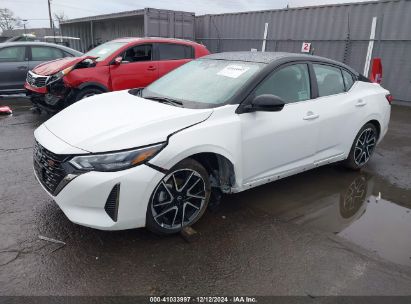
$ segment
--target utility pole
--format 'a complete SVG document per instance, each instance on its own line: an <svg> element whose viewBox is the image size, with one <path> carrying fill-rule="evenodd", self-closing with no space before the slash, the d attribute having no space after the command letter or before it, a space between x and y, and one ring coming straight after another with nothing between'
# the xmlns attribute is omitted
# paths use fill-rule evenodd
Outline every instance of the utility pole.
<svg viewBox="0 0 411 304"><path fill-rule="evenodd" d="M51 10L51 0L48 0L48 8L49 16L50 24L50 28L53 29L53 24Z"/></svg>
<svg viewBox="0 0 411 304"><path fill-rule="evenodd" d="M23 19L22 21L23 23L24 33L26 36L26 23L28 20L27 19Z"/></svg>

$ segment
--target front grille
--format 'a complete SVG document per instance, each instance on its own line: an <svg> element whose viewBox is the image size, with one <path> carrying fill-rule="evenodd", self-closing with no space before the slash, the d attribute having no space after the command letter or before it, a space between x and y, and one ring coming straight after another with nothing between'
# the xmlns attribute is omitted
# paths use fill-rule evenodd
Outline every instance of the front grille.
<svg viewBox="0 0 411 304"><path fill-rule="evenodd" d="M64 170L61 166L67 156L54 154L43 147L36 141L33 150L33 155L34 169L38 178L44 187L53 195L58 186L65 176L66 174Z"/></svg>
<svg viewBox="0 0 411 304"><path fill-rule="evenodd" d="M106 212L110 217L113 221L117 222L118 210L119 196L120 188L120 184L116 184L111 191L108 197L104 208Z"/></svg>
<svg viewBox="0 0 411 304"><path fill-rule="evenodd" d="M26 81L31 85L37 87L44 87L46 84L48 78L47 76L43 76L37 75L31 72L30 71L27 75Z"/></svg>

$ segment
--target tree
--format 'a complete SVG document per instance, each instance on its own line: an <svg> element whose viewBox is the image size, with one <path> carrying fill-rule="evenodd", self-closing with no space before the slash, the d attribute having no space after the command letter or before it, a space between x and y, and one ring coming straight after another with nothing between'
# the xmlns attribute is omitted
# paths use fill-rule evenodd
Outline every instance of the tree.
<svg viewBox="0 0 411 304"><path fill-rule="evenodd" d="M58 27L60 27L60 23L68 19L68 17L64 12L60 12L58 13L54 13L54 19L56 19L58 23Z"/></svg>
<svg viewBox="0 0 411 304"><path fill-rule="evenodd" d="M22 20L18 17L16 17L12 11L10 9L6 8L0 8L0 28L2 31L7 30L11 30L22 26Z"/></svg>

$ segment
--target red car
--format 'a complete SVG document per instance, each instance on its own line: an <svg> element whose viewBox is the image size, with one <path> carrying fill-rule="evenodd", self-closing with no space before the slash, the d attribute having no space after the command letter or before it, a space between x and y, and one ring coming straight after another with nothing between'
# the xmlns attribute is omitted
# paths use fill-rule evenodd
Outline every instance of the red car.
<svg viewBox="0 0 411 304"><path fill-rule="evenodd" d="M44 63L37 66L32 70L28 72L25 87L34 105L44 109L49 112L56 112L79 100L89 96L106 92L140 87L144 87L165 74L191 60L209 54L205 46L188 40L161 38L121 38L100 45L80 57L68 57Z"/></svg>

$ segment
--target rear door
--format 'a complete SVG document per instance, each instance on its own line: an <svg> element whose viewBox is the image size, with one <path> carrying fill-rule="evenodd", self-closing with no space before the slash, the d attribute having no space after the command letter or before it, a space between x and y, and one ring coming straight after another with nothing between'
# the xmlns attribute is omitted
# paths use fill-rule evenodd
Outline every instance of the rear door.
<svg viewBox="0 0 411 304"><path fill-rule="evenodd" d="M163 76L172 70L190 61L194 58L194 48L189 45L173 43L156 43L155 55L159 62L159 77Z"/></svg>
<svg viewBox="0 0 411 304"><path fill-rule="evenodd" d="M118 64L111 63L110 67L111 85L113 91L134 88L141 87L145 87L158 78L158 62L153 60L153 44L141 44L139 45L134 45L119 55L119 57L122 57L122 62Z"/></svg>
<svg viewBox="0 0 411 304"><path fill-rule="evenodd" d="M31 54L30 52L29 70L30 69L31 70L41 63L61 58L67 57L67 55L61 50L57 48L53 47L36 45L29 46Z"/></svg>
<svg viewBox="0 0 411 304"><path fill-rule="evenodd" d="M28 69L29 62L28 61L28 55L26 46L22 45L23 46L15 46L5 47L0 49L0 91L6 92L7 91L24 90L23 86L25 81Z"/></svg>
<svg viewBox="0 0 411 304"><path fill-rule="evenodd" d="M361 105L356 103L362 101L349 91L353 83L353 78L348 72L338 66L334 66L321 63L313 63L313 67L314 77L318 87L318 98L316 99L315 110L320 116L319 121L321 125L317 149L316 163L320 164L329 162L336 158L340 157L347 151L347 145L351 146L355 133L358 123L358 119L364 109Z"/></svg>

